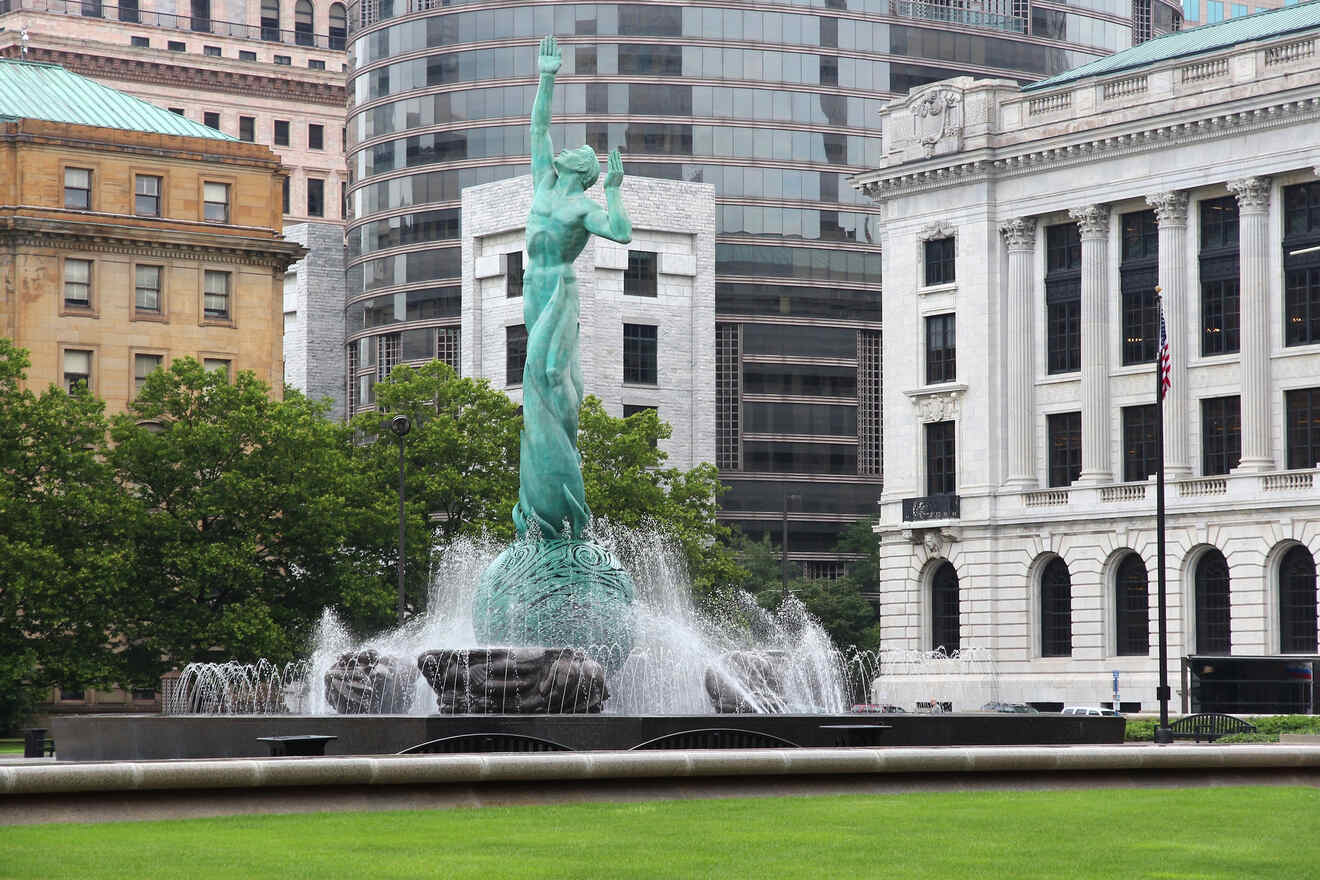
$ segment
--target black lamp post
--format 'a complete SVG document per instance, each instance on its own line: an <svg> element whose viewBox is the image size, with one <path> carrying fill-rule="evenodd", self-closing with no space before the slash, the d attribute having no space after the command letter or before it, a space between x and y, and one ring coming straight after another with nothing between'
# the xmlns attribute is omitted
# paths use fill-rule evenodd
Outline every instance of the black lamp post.
<svg viewBox="0 0 1320 880"><path fill-rule="evenodd" d="M781 586L784 599L788 594L788 555L789 551L788 518L789 504L790 500L800 504L802 499L801 494L784 494L781 539Z"/></svg>
<svg viewBox="0 0 1320 880"><path fill-rule="evenodd" d="M405 500L405 446L404 439L411 429L411 422L408 416L400 414L390 419L389 426L391 431L399 440L399 485L398 489L399 505L399 525L397 571L397 616L399 624L404 621L405 607L405 535L406 523Z"/></svg>

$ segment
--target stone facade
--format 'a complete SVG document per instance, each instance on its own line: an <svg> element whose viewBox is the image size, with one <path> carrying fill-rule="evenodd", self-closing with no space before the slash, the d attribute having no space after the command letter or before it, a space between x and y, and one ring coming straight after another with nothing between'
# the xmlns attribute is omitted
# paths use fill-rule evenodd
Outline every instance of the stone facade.
<svg viewBox="0 0 1320 880"><path fill-rule="evenodd" d="M633 242L625 247L592 236L575 264L581 302L582 366L586 392L600 397L610 415L622 416L625 406L654 406L674 432L662 445L671 465L685 469L714 459L715 430L714 335L714 192L712 186L626 176L621 191L633 228ZM523 298L507 296L509 254L523 254L523 231L533 192L529 176L464 189L462 199L462 375L488 378L518 400L521 382L506 383L506 328L523 324ZM623 382L623 324L657 326L657 385ZM656 297L624 295L624 277L630 249L657 254ZM598 183L587 195L603 205L603 194Z"/></svg>
<svg viewBox="0 0 1320 880"><path fill-rule="evenodd" d="M345 319L343 306L344 264L343 231L338 224L308 222L286 225L284 231L285 238L307 248L308 255L290 268L284 279L283 312L284 382L314 399L329 398L332 406L329 415L338 421L346 418L344 345Z"/></svg>
<svg viewBox="0 0 1320 880"><path fill-rule="evenodd" d="M0 177L0 229L5 255L0 261L0 334L30 352L29 386L64 385L70 351L90 362L89 388L116 413L135 395L136 360L160 357L159 366L185 355L236 371L249 370L282 393L280 287L285 269L306 251L282 238L277 195L284 175L275 155L257 145L23 119L0 126L0 167L23 170ZM134 176L154 176L160 179L160 217L134 216ZM206 181L228 184L229 218L225 223L205 222L201 195ZM65 169L90 171L89 209L66 209ZM224 273L228 289L223 311L204 308L206 273ZM135 294L139 267L159 269L153 309Z"/></svg>
<svg viewBox="0 0 1320 880"><path fill-rule="evenodd" d="M953 79L918 90L885 110L887 163L854 182L885 206L885 485L877 531L882 555L881 618L886 648L929 650L940 645L989 651L1000 674L1002 700L1093 704L1110 699L1117 671L1122 702L1157 707L1157 591L1153 425L1142 428L1140 407L1155 402L1156 282L1162 288L1172 361L1172 386L1163 407L1168 484L1167 577L1169 657L1175 707L1190 696L1179 683L1180 656L1316 656L1314 555L1320 551L1320 517L1310 411L1300 404L1320 382L1320 337L1308 337L1307 253L1320 224L1310 225L1306 199L1320 195L1313 145L1320 139L1320 70L1312 63L1319 34L1314 29L1036 89L1001 80ZM956 317L956 377L928 381L926 318ZM946 237L955 241L956 282L928 287L923 274L924 240ZM922 142L919 111L934 93L961 117ZM939 476L951 477L955 490L931 491Z"/></svg>

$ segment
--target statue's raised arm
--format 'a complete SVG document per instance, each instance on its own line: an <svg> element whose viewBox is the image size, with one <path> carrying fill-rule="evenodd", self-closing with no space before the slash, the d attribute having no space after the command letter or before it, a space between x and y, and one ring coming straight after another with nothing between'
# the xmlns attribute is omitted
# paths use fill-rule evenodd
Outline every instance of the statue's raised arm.
<svg viewBox="0 0 1320 880"><path fill-rule="evenodd" d="M552 35L543 38L540 44L538 58L539 83L531 114L531 168L534 181L538 182L545 173L552 170L553 148L549 133L554 82L555 77L562 64L562 56L556 40Z"/></svg>

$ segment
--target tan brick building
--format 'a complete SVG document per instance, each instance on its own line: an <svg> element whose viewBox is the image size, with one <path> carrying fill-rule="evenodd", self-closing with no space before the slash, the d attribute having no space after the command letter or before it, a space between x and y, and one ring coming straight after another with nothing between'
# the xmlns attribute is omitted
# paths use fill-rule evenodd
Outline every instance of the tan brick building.
<svg viewBox="0 0 1320 880"><path fill-rule="evenodd" d="M282 308L284 273L306 250L282 238L281 197L285 174L276 155L263 146L243 142L53 65L0 60L0 333L31 353L30 386L68 385L84 379L112 412L122 410L148 372L186 355L228 371L251 370L282 393Z"/></svg>

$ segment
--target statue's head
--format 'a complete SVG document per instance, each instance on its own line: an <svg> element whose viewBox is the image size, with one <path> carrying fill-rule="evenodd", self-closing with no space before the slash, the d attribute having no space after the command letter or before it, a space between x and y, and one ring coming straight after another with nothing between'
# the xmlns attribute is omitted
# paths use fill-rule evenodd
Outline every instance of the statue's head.
<svg viewBox="0 0 1320 880"><path fill-rule="evenodd" d="M572 150L565 149L552 161L558 176L572 175L578 177L584 190L589 189L598 179L600 171L600 165L595 151L589 146L585 145Z"/></svg>

